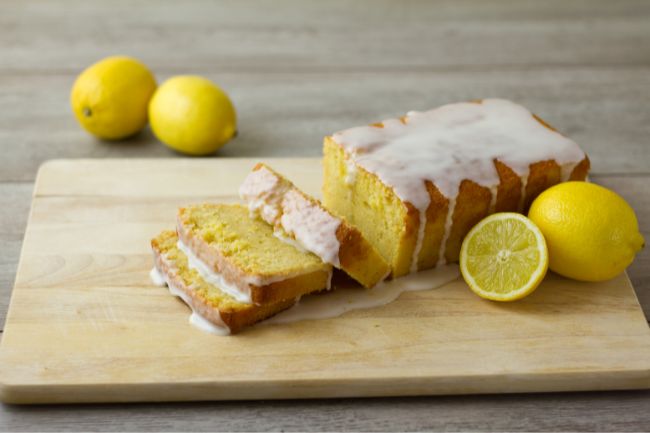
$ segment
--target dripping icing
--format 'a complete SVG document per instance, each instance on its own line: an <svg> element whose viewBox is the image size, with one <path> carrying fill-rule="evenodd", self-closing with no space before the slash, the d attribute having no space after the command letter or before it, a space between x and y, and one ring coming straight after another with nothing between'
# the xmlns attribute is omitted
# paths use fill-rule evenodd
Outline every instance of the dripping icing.
<svg viewBox="0 0 650 433"><path fill-rule="evenodd" d="M412 274L388 281L383 281L370 290L356 286L336 286L334 290L325 296L316 294L303 296L298 303L291 308L259 324L283 324L306 320L325 319L339 316L349 311L379 307L388 304L398 298L404 292L412 291L433 290L458 278L459 274L459 269L457 265L445 265L436 268Z"/></svg>
<svg viewBox="0 0 650 433"><path fill-rule="evenodd" d="M444 265L439 267L416 273L388 281L384 281L371 290L365 289L354 284L350 286L337 286L335 290L326 296L318 294L307 295L297 299L295 306L257 325L276 324L284 324L307 320L316 320L337 317L349 311L380 307L394 301L404 292L430 290L436 289L458 278L460 273L457 265ZM231 335L226 323L216 324L208 320L199 313L193 309L189 296L183 291L175 286L169 278L154 267L150 273L153 283L157 285L162 281L162 286L167 285L171 294L180 298L192 309L192 313L188 319L189 323L202 331L221 336Z"/></svg>
<svg viewBox="0 0 650 433"><path fill-rule="evenodd" d="M179 238L176 245L178 249L187 257L188 267L195 270L203 280L212 285L217 287L224 292L231 296L239 302L250 304L252 303L250 282L246 281L242 284L235 284L226 279L222 274L217 272L196 256L194 252Z"/></svg>
<svg viewBox="0 0 650 433"><path fill-rule="evenodd" d="M411 260L410 272L417 272L418 266L419 253L421 250L423 240L426 228L426 212L419 211L419 219L418 232L417 236L416 243Z"/></svg>
<svg viewBox="0 0 650 433"><path fill-rule="evenodd" d="M586 156L575 142L538 122L527 109L510 101L499 99L486 99L479 103L464 103L450 104L425 112L411 112L403 119L390 119L383 122L383 127L371 126L356 127L334 134L332 139L342 146L355 163L379 177L383 183L391 187L402 201L408 202L417 208L422 216L431 201L424 182L430 180L450 202L447 219L449 223L453 214L453 207L462 180L468 179L480 185L491 189L501 182L493 160L498 160L509 166L522 180L524 185L529 172L529 165L537 161L554 160L562 166L575 165ZM418 238L412 260L417 261L425 230L418 230ZM444 249L451 225L447 223L440 258L444 257ZM412 263L411 270L417 269L417 265Z"/></svg>
<svg viewBox="0 0 650 433"><path fill-rule="evenodd" d="M444 264L446 261L445 255L446 249L446 244L449 238L451 230L453 223L453 216L455 209L456 202L456 198L450 198L448 205L448 211L446 217L444 230L443 235L439 249L438 256L437 266Z"/></svg>
<svg viewBox="0 0 650 433"><path fill-rule="evenodd" d="M157 286L163 287L166 285L171 294L180 298L183 302L189 306L192 312L188 320L191 325L205 332L216 335L224 336L230 334L230 329L222 320L220 323L216 324L208 320L195 311L192 305L191 300L186 293L174 285L172 281L164 274L158 270L158 268L154 266L150 273L151 281ZM161 260L165 260L162 256Z"/></svg>
<svg viewBox="0 0 650 433"><path fill-rule="evenodd" d="M151 270L149 275L152 282L155 286L159 287L163 287L167 285L167 283L165 279L159 270L154 266Z"/></svg>

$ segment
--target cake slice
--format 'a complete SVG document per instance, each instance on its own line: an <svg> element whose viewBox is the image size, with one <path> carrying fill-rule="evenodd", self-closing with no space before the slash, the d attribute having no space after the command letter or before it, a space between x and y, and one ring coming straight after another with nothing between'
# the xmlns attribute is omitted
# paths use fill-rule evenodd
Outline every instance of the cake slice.
<svg viewBox="0 0 650 433"><path fill-rule="evenodd" d="M163 279L173 293L179 296L191 307L193 311L215 328L222 330L223 334L235 333L246 327L276 314L294 305L295 299L290 298L278 302L261 305L246 304L239 301L216 286L205 281L196 270L192 269L189 265L187 256L177 247L178 240L177 235L174 231L164 231L150 241L154 254L155 269Z"/></svg>
<svg viewBox="0 0 650 433"><path fill-rule="evenodd" d="M207 282L217 286L239 302L260 305L295 299L305 294L329 288L332 271L331 265L324 263L314 254L297 249L274 236L272 227L262 221L250 218L248 209L240 204L198 204L179 209L177 219L178 249L188 257L190 267L197 270Z"/></svg>
<svg viewBox="0 0 650 433"><path fill-rule="evenodd" d="M451 104L426 112L412 112L403 117L339 132L324 138L324 169L323 202L328 209L355 225L389 263L394 277L433 267L437 264L457 261L464 236L481 219L491 213L501 211L525 211L537 195L550 186L566 180L584 180L589 170L589 160L575 142L563 136L525 108L507 100L488 99L480 101Z"/></svg>
<svg viewBox="0 0 650 433"><path fill-rule="evenodd" d="M374 286L388 276L390 269L388 264L377 251L364 237L361 232L344 219L333 215L322 206L320 202L301 191L288 180L264 164L258 163L239 188L240 197L247 201L252 214L259 217L275 228L276 236L318 256L322 261L342 270L368 289Z"/></svg>

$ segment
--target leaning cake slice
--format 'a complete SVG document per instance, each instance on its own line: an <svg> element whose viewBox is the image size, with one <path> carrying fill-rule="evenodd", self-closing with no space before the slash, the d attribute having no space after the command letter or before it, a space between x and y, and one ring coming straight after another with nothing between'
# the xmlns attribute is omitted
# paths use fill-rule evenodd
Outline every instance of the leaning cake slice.
<svg viewBox="0 0 650 433"><path fill-rule="evenodd" d="M210 204L206 203L179 208L177 219L178 249L186 255L190 267L198 272L204 280L218 287L238 301L246 304L263 305L296 299L303 295L329 288L333 268L319 259L316 255L299 250L275 237L272 228L262 221L250 218L247 207L239 204Z"/></svg>
<svg viewBox="0 0 650 433"><path fill-rule="evenodd" d="M151 241L154 257L155 266L152 274L159 284L167 284L171 292L180 298L191 307L194 313L192 319L202 328L215 333L226 334L235 333L246 327L272 316L294 305L296 301L291 298L277 302L259 306L252 304L242 303L216 285L208 282L194 269L190 266L188 258L178 247L178 238L176 232L167 230L161 233Z"/></svg>
<svg viewBox="0 0 650 433"><path fill-rule="evenodd" d="M361 232L344 219L333 215L322 206L319 201L309 196L300 190L288 180L264 164L258 163L239 188L240 197L248 202L250 211L274 227L276 236L318 256L322 261L342 270L364 286L369 288L374 286L389 275L390 269L388 264L377 251L363 236Z"/></svg>

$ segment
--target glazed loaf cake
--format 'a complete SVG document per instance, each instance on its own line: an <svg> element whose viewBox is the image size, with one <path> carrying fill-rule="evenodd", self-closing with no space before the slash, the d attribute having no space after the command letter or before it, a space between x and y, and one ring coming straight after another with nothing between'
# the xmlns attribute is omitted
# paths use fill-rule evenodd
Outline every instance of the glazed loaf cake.
<svg viewBox="0 0 650 433"><path fill-rule="evenodd" d="M426 112L412 112L401 118L342 131L324 138L324 170L323 203L330 211L347 219L360 230L390 264L393 277L433 267L440 263L457 261L463 237L478 221L489 214L502 211L525 212L535 197L548 187L563 181L585 179L589 169L589 159L575 142L565 137L525 108L507 100L488 99L480 101L451 104Z"/></svg>

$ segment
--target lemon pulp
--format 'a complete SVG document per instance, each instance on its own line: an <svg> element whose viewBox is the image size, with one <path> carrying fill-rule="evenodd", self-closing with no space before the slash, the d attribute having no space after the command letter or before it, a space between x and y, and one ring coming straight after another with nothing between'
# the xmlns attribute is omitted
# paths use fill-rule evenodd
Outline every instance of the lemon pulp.
<svg viewBox="0 0 650 433"><path fill-rule="evenodd" d="M461 247L460 260L461 273L471 290L483 298L498 301L512 301L523 298L534 291L545 276L548 265L548 256L546 244L543 235L533 222L521 214L513 213L496 213L482 220L468 233Z"/></svg>

